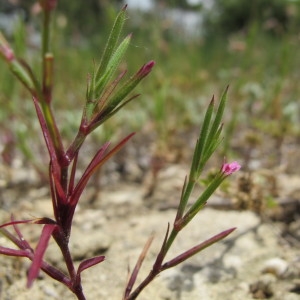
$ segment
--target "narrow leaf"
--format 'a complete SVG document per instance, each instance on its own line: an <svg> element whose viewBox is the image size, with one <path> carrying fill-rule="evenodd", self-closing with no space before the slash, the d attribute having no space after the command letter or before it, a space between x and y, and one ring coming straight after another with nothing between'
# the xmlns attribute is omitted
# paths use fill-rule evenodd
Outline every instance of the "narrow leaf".
<svg viewBox="0 0 300 300"><path fill-rule="evenodd" d="M52 175L51 173L54 183L55 192L56 192L59 199L56 198L56 202L63 205L67 203L67 197L61 185L60 181L57 177L55 173L53 173Z"/></svg>
<svg viewBox="0 0 300 300"><path fill-rule="evenodd" d="M77 203L78 200L88 181L92 175L93 174L92 170L99 164L100 164L105 152L109 146L110 145L109 143L105 143L98 151L86 169L76 186L71 196L70 202L75 203Z"/></svg>
<svg viewBox="0 0 300 300"><path fill-rule="evenodd" d="M189 209L183 217L183 219L178 222L182 224L180 225L182 228L186 226L194 217L205 205L207 201L215 191L220 185L225 178L222 174L223 173L218 173L215 177L202 193L192 206Z"/></svg>
<svg viewBox="0 0 300 300"><path fill-rule="evenodd" d="M56 225L48 224L43 227L43 228L40 239L36 248L30 269L29 269L27 281L27 288L31 287L33 282L37 277L43 261L43 257L47 248L49 240Z"/></svg>
<svg viewBox="0 0 300 300"><path fill-rule="evenodd" d="M116 107L112 107L106 108L108 109L104 111L93 120L91 122L90 128L90 132L94 130L110 118L126 105L131 101L141 95L137 94L130 97L130 98L125 101L124 101Z"/></svg>
<svg viewBox="0 0 300 300"><path fill-rule="evenodd" d="M191 179L191 175L190 173L189 178L187 181L184 185L181 196L179 205L177 211L176 220L175 218L175 223L180 222L185 210L189 199L194 189L196 182L192 177Z"/></svg>
<svg viewBox="0 0 300 300"><path fill-rule="evenodd" d="M9 256L24 257L28 257L29 253L28 251L19 249L13 249L0 246L0 254Z"/></svg>
<svg viewBox="0 0 300 300"><path fill-rule="evenodd" d="M95 63L94 61L94 66L92 74L88 74L87 79L86 101L86 103L83 112L81 124L87 122L90 118L92 114L95 104L96 101L94 93L95 89Z"/></svg>
<svg viewBox="0 0 300 300"><path fill-rule="evenodd" d="M181 219L181 218L184 213L184 212L186 205L185 197L187 185L187 177L186 175L184 182L181 193L180 202L177 211L176 217L174 223Z"/></svg>
<svg viewBox="0 0 300 300"><path fill-rule="evenodd" d="M88 101L92 101L94 97L93 93L94 89L95 82L94 81L95 71L94 69L91 75L89 72L87 76L87 81L86 98L87 103ZM95 65L94 68L95 69Z"/></svg>
<svg viewBox="0 0 300 300"><path fill-rule="evenodd" d="M116 48L121 33L126 19L126 10L127 6L124 6L124 7L117 16L105 48L104 53L102 57L101 62L96 72L95 77L95 81L97 82L103 75L107 67L108 63Z"/></svg>
<svg viewBox="0 0 300 300"><path fill-rule="evenodd" d="M35 89L34 83L31 78L27 71L24 67L20 62L19 60L15 59L10 62L10 69L11 71L22 83L33 95L34 93L34 87Z"/></svg>
<svg viewBox="0 0 300 300"><path fill-rule="evenodd" d="M102 256L98 256L91 258L87 259L81 262L78 268L77 274L79 274L83 271L91 267L104 261L105 260L105 256L101 255Z"/></svg>
<svg viewBox="0 0 300 300"><path fill-rule="evenodd" d="M103 157L104 153L105 152L109 145L109 143L106 143L97 153L85 171L82 177L79 181L75 189L74 190L71 201L72 205L76 205L87 183L90 178L99 168L101 166L112 156L122 148L125 144L134 134L135 133L132 133L125 138Z"/></svg>
<svg viewBox="0 0 300 300"><path fill-rule="evenodd" d="M4 228L0 228L0 233L8 239L17 246L21 249L27 249L23 247L24 245L22 241L21 241L17 238L11 233L6 229Z"/></svg>
<svg viewBox="0 0 300 300"><path fill-rule="evenodd" d="M97 111L101 113L102 112L104 107L108 102L108 100L114 90L119 83L122 78L123 78L127 71L123 71L112 83L108 85L101 96L101 99L98 101L97 106ZM103 115L102 113L101 115Z"/></svg>
<svg viewBox="0 0 300 300"><path fill-rule="evenodd" d="M27 71L31 79L34 84L35 88L34 92L38 97L38 99L41 99L43 101L44 96L41 88L39 80L37 78L33 72L33 71L29 65L28 64L28 63L23 60L18 59L18 60Z"/></svg>
<svg viewBox="0 0 300 300"><path fill-rule="evenodd" d="M99 256L91 258L85 260L81 262L78 268L75 281L75 285L80 285L81 283L81 272L95 265L104 261L105 260L105 256Z"/></svg>
<svg viewBox="0 0 300 300"><path fill-rule="evenodd" d="M138 84L142 79L150 73L155 64L155 62L153 61L149 61L149 62L142 66L134 75L129 78L127 82L125 82L113 96L110 101L110 105L114 106L114 107L118 105Z"/></svg>
<svg viewBox="0 0 300 300"><path fill-rule="evenodd" d="M60 175L59 169L60 170L57 159L55 148L52 141L51 136L48 129L46 122L43 115L36 98L34 97L33 96L33 100L35 107L36 111L40 124L44 138L49 154L51 161L53 165L53 169L57 176L61 176Z"/></svg>
<svg viewBox="0 0 300 300"><path fill-rule="evenodd" d="M77 165L78 155L80 153L76 152L74 158L71 171L69 183L68 190L68 196L72 194L74 189L75 182L75 178Z"/></svg>
<svg viewBox="0 0 300 300"><path fill-rule="evenodd" d="M160 251L157 256L156 260L153 266L153 270L160 270L161 266L166 254L166 244L169 236L170 224L168 223L167 231L166 232L163 243L162 244Z"/></svg>
<svg viewBox="0 0 300 300"><path fill-rule="evenodd" d="M217 110L214 122L213 122L210 133L214 137L219 128L221 124L225 108L227 100L227 95L229 87L230 86L227 86L221 97L219 105L217 109Z"/></svg>
<svg viewBox="0 0 300 300"><path fill-rule="evenodd" d="M16 221L14 220L10 222L5 223L0 225L0 229L1 228L11 225L20 224L33 223L33 222L32 218L31 220L26 220Z"/></svg>
<svg viewBox="0 0 300 300"><path fill-rule="evenodd" d="M204 119L201 131L199 137L198 142L195 149L191 170L192 179L196 180L199 176L203 165L203 161L202 159L204 154L206 150L206 145L212 138L209 133L209 130L212 116L214 107L214 98L213 98L210 103L207 109ZM197 178L193 178L195 175Z"/></svg>
<svg viewBox="0 0 300 300"><path fill-rule="evenodd" d="M58 220L59 218L59 203L57 197L57 195L55 187L54 173L52 170L52 164L50 161L49 168L49 181L51 197L53 208L53 209L55 220Z"/></svg>
<svg viewBox="0 0 300 300"><path fill-rule="evenodd" d="M178 256L171 260L165 263L162 267L162 271L173 267L183 262L201 251L215 243L223 239L236 229L237 228L232 228L218 234L196 246Z"/></svg>
<svg viewBox="0 0 300 300"><path fill-rule="evenodd" d="M106 85L111 81L114 74L124 56L129 45L131 39L131 35L128 35L122 42L118 47L112 56L109 61L106 69L102 77L96 82L95 87L95 99L99 98L103 91Z"/></svg>
<svg viewBox="0 0 300 300"><path fill-rule="evenodd" d="M144 260L151 245L154 238L154 235L152 235L148 240L145 245L139 257L137 262L129 279L125 292L124 298L126 299L126 298L130 293L135 283L140 269Z"/></svg>
<svg viewBox="0 0 300 300"><path fill-rule="evenodd" d="M53 220L49 218L45 217L41 218L34 219L32 223L35 224L39 224L46 225L48 224L53 225L57 224L56 221Z"/></svg>
<svg viewBox="0 0 300 300"><path fill-rule="evenodd" d="M13 225L15 231L18 236L20 243L21 247L19 248L24 249L28 249L32 251L32 249L28 242L25 240L23 236L16 223L11 224ZM13 215L11 215L11 221L13 222L15 221Z"/></svg>
<svg viewBox="0 0 300 300"><path fill-rule="evenodd" d="M193 180L195 180L196 175L199 163L199 157L201 153L200 142L198 137L196 143L193 155L192 160L190 171L189 177L190 181Z"/></svg>

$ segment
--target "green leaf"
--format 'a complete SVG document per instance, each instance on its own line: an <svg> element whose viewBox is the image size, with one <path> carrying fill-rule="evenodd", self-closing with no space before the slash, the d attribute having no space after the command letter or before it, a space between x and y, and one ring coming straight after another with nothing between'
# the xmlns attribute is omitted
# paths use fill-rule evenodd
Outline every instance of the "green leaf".
<svg viewBox="0 0 300 300"><path fill-rule="evenodd" d="M33 81L32 79L25 68L16 60L15 60L10 63L10 69L14 75L18 78L29 91L34 91L35 86Z"/></svg>
<svg viewBox="0 0 300 300"><path fill-rule="evenodd" d="M98 115L95 119L91 120L90 127L90 131L92 131L102 124L110 118L119 111L127 104L131 101L139 96L139 94L135 94L137 95L134 95L125 101L124 101L119 105L118 106L111 109L109 111L105 111L102 115L101 114L99 119Z"/></svg>
<svg viewBox="0 0 300 300"><path fill-rule="evenodd" d="M91 76L88 80L86 96L86 100L87 100L85 108L84 117L85 120L89 120L93 117L94 110L100 100L101 96L105 90L107 84L111 81L114 74L124 56L129 45L131 39L131 35L129 35L123 40L118 47L118 42L124 23L126 19L126 5L118 15L116 19L108 40L100 63L96 71L95 67Z"/></svg>
<svg viewBox="0 0 300 300"><path fill-rule="evenodd" d="M220 137L222 130L222 128L224 127L220 126L217 132L216 132L214 137L207 149L204 156L203 157L203 162L206 163L211 156L215 151L221 143L223 139L223 138Z"/></svg>
<svg viewBox="0 0 300 300"><path fill-rule="evenodd" d="M108 111L112 111L115 107L119 105L122 100L135 88L142 79L150 73L155 63L154 61L149 61L149 62L145 64L132 76L128 79L128 81L123 84L119 89L112 97L109 102L109 106L111 107Z"/></svg>
<svg viewBox="0 0 300 300"><path fill-rule="evenodd" d="M115 51L121 33L126 19L126 5L117 16L108 40L99 66L96 72L95 77L95 82L98 82L103 75L106 70L112 55Z"/></svg>
<svg viewBox="0 0 300 300"><path fill-rule="evenodd" d="M196 145L193 157L190 174L191 179L192 179L196 180L198 176L199 177L201 170L203 166L203 155L206 150L207 139L211 139L211 138L209 130L211 120L213 112L214 106L214 98L213 98L210 103L207 109L204 119L202 128L200 132L199 138Z"/></svg>
<svg viewBox="0 0 300 300"><path fill-rule="evenodd" d="M95 99L99 99L103 91L103 90L108 83L110 81L111 81L114 74L124 56L129 45L131 39L131 35L130 35L125 38L111 57L107 65L106 69L104 73L95 83L95 89L94 96L95 94Z"/></svg>
<svg viewBox="0 0 300 300"><path fill-rule="evenodd" d="M200 145L200 152L198 153L199 157L197 169L196 173L196 177L199 177L202 170L204 166L208 160L220 144L222 139L220 137L222 130L222 123L221 125L227 98L228 86L222 95L222 96L219 104L213 122L211 118L212 114L209 107L206 114L202 130L200 134L200 140L202 137L202 141L199 141Z"/></svg>
<svg viewBox="0 0 300 300"><path fill-rule="evenodd" d="M213 135L214 136L218 130L221 124L227 100L227 96L228 88L229 88L227 85L227 87L221 97L221 98L216 114L215 119L212 125L211 130L211 135Z"/></svg>
<svg viewBox="0 0 300 300"><path fill-rule="evenodd" d="M181 221L180 222L180 227L182 228L186 226L202 208L203 208L207 201L210 197L220 185L223 181L225 178L221 172L220 173L216 175L216 176L206 188L196 201L189 209L183 217Z"/></svg>

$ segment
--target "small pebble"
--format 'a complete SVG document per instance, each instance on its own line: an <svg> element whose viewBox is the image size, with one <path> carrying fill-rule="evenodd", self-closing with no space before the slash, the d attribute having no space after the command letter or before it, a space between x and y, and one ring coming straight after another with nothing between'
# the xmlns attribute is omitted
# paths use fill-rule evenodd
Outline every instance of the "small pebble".
<svg viewBox="0 0 300 300"><path fill-rule="evenodd" d="M262 270L262 273L269 273L274 275L278 278L281 278L288 269L288 263L284 260L280 258L273 258L266 261Z"/></svg>

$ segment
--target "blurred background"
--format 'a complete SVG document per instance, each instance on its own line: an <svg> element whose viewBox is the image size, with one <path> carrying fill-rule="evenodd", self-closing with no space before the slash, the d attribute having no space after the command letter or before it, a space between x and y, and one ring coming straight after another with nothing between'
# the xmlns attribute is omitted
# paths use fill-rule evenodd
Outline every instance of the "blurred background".
<svg viewBox="0 0 300 300"><path fill-rule="evenodd" d="M132 131L139 131L135 148L146 147L143 153L175 163L183 161L190 157L204 112L213 94L218 98L229 84L229 101L225 116L225 138L219 155L240 160L245 169L272 168L284 165L287 173L299 173L296 163L299 159L300 121L300 57L299 53L300 33L300 1L296 0L143 0L128 0L128 19L124 32L124 37L132 31L133 37L124 66L131 74L147 61L154 59L157 64L151 74L137 89L142 95L126 107L118 117L114 117L91 137L96 149L100 142L109 139L114 141ZM115 17L126 2L119 0L59 1L54 16L52 39L52 48L55 55L55 74L54 107L57 111L56 115L67 146L73 138L80 120L82 108L84 104L87 74L92 71L94 61L99 60ZM34 111L28 93L14 80L2 61L0 61L0 122L2 163L8 165L13 164L16 157L20 157L23 163L33 163L39 171L40 157L44 155L40 144L33 137L40 134L38 122L34 120ZM0 0L0 29L13 45L17 54L35 67L36 72L40 72L39 61L41 19L39 4L33 0ZM140 154L133 152L134 159Z"/></svg>

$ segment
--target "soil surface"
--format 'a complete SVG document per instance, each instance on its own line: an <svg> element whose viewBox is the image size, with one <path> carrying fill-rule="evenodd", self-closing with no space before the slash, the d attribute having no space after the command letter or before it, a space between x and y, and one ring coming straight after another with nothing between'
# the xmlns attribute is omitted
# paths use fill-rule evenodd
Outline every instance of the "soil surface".
<svg viewBox="0 0 300 300"><path fill-rule="evenodd" d="M169 254L170 259L222 231L234 227L238 228L224 240L206 249L189 260L163 273L141 293L139 299L144 300L188 300L200 299L207 300L263 299L284 300L300 300L300 220L299 215L300 177L283 169L261 167L250 171L243 170L231 176L211 199L207 205L180 234ZM106 255L105 261L83 272L82 276L84 292L88 300L121 299L128 276L128 267L132 270L145 243L153 233L155 237L138 277L138 283L148 274L165 235L168 223L173 223L183 182L188 170L188 164L165 158L163 164L159 158L152 159L152 171L146 172L141 160L136 163L125 162L120 157L106 167L104 176L99 176L102 185L91 184L85 193L76 212L71 240L72 255L77 263L86 258L97 255ZM1 200L0 222L7 222L13 212L15 219L31 219L35 217L52 217L52 206L47 189L38 183L36 173L18 163L11 167L1 166ZM74 295L58 283L41 273L31 289L26 289L26 272L29 266L29 260L0 256L0 299L4 300L75 299ZM25 239L34 247L42 230L39 225L20 225ZM60 253L52 240L46 254L46 260L64 270ZM0 246L10 246L9 242L1 235ZM194 196L198 196L203 187L199 187ZM142 152L139 156L134 152L133 156L144 157Z"/></svg>

